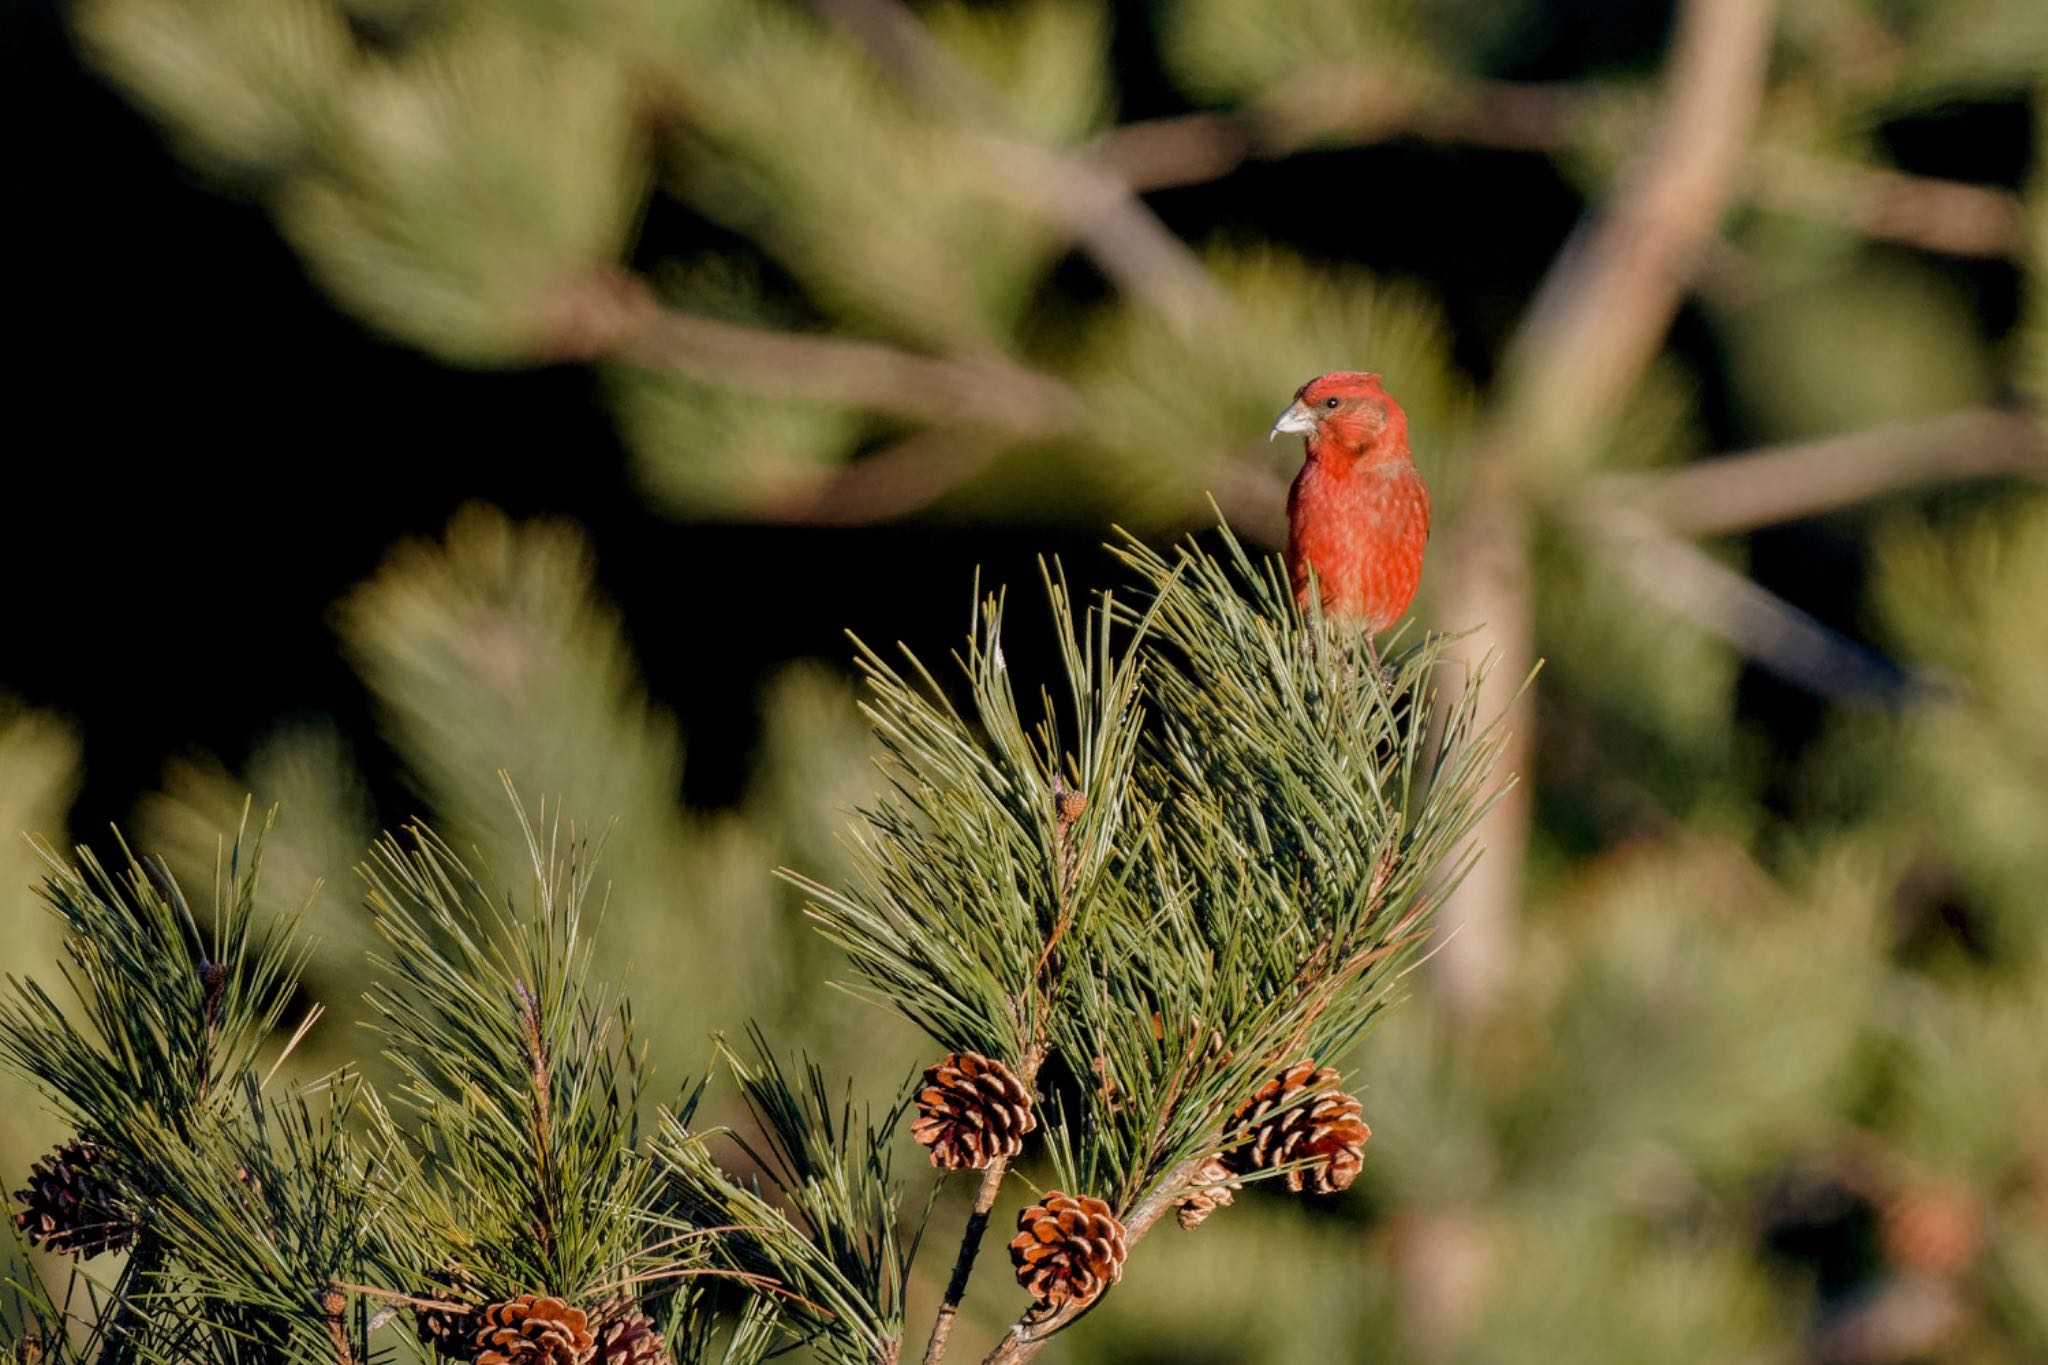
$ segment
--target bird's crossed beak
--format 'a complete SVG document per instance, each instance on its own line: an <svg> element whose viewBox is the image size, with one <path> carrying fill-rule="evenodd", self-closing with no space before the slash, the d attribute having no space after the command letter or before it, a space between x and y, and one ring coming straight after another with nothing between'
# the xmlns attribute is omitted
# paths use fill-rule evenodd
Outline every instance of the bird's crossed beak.
<svg viewBox="0 0 2048 1365"><path fill-rule="evenodd" d="M1283 433L1308 435L1316 429L1317 421L1314 411L1298 399L1281 413L1269 432L1269 443Z"/></svg>

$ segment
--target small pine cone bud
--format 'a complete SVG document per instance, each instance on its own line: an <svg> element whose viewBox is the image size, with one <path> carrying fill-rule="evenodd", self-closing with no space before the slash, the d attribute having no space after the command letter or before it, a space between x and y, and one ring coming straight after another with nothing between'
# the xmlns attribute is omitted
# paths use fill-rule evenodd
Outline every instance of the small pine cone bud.
<svg viewBox="0 0 2048 1365"><path fill-rule="evenodd" d="M27 1186L14 1194L24 1207L13 1219L29 1243L55 1252L90 1257L126 1248L134 1238L140 1220L115 1183L112 1156L103 1148L81 1138L62 1144L32 1166Z"/></svg>
<svg viewBox="0 0 2048 1365"><path fill-rule="evenodd" d="M1069 827L1079 820L1087 808L1087 798L1083 793L1062 786L1057 789L1055 795L1055 810L1057 822L1062 829Z"/></svg>
<svg viewBox="0 0 2048 1365"><path fill-rule="evenodd" d="M420 1344L432 1348L440 1357L467 1361L473 1353L475 1334L480 1322L475 1288L469 1277L459 1270L450 1269L431 1273L429 1291L423 1296L446 1306L415 1306L415 1334Z"/></svg>
<svg viewBox="0 0 2048 1365"><path fill-rule="evenodd" d="M522 1295L484 1307L473 1336L472 1365L587 1365L595 1344L585 1312L553 1297Z"/></svg>
<svg viewBox="0 0 2048 1365"><path fill-rule="evenodd" d="M1358 1099L1335 1088L1340 1076L1333 1068L1318 1068L1312 1058L1297 1063L1267 1082L1233 1116L1231 1129L1249 1133L1244 1142L1221 1155L1228 1169L1241 1176L1277 1167L1292 1166L1283 1177L1292 1191L1327 1195L1350 1187L1362 1166L1362 1149L1370 1135Z"/></svg>
<svg viewBox="0 0 2048 1365"><path fill-rule="evenodd" d="M1002 1062L971 1052L953 1053L927 1069L915 1102L919 1115L910 1129L915 1140L930 1149L932 1165L945 1169L981 1169L998 1160L1016 1156L1022 1149L1024 1136L1036 1128L1029 1090Z"/></svg>
<svg viewBox="0 0 2048 1365"><path fill-rule="evenodd" d="M1230 1168L1219 1155L1211 1157L1198 1168L1191 1179L1189 1192L1176 1201L1177 1217L1182 1229L1192 1230L1203 1222L1218 1208L1233 1203L1235 1186Z"/></svg>
<svg viewBox="0 0 2048 1365"><path fill-rule="evenodd" d="M589 1365L672 1365L661 1337L650 1318L640 1311L634 1299L620 1297L608 1300L592 1311L590 1321L595 1344Z"/></svg>
<svg viewBox="0 0 2048 1365"><path fill-rule="evenodd" d="M1050 1311L1066 1305L1085 1308L1120 1278L1126 1254L1125 1229L1104 1201L1088 1196L1074 1197L1058 1192L1047 1192L1042 1201L1025 1208L1018 1216L1019 1234L1008 1244L1019 1281L1032 1295L1039 1310Z"/></svg>

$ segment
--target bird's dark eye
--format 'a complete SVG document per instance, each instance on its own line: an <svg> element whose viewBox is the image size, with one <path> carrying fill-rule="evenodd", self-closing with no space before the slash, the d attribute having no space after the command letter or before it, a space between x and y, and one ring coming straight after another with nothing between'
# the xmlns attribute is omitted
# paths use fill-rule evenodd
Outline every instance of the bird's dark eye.
<svg viewBox="0 0 2048 1365"><path fill-rule="evenodd" d="M1334 410L1340 406L1340 401L1338 397L1333 396L1325 400L1324 407L1327 409Z"/></svg>

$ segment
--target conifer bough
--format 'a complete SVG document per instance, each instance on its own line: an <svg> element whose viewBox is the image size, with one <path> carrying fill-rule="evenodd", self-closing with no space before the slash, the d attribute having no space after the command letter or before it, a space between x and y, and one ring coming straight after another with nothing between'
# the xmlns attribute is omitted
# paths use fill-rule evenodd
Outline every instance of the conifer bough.
<svg viewBox="0 0 2048 1365"><path fill-rule="evenodd" d="M907 1128L939 1168L980 1173L924 1359L940 1360L1013 1161L1049 1171L1044 1194L1025 1201L1009 1249L1027 1300L986 1360L1019 1362L1107 1298L1148 1230L1170 1210L1192 1227L1257 1179L1333 1193L1356 1176L1366 1131L1359 1105L1325 1066L1377 1017L1471 853L1500 737L1475 714L1478 678L1431 636L1376 661L1356 622L1325 621L1318 600L1299 605L1283 564L1253 562L1224 530L1216 552L1118 547L1137 590L1078 611L1057 570L1047 569L1057 679L1027 720L1003 647L1003 598L984 601L964 654L960 697L919 665L861 652L885 783L851 830L851 872L838 888L805 881L818 925L849 954L866 990L930 1034L942 1057L880 1113L859 1107L810 1064L786 1064L759 1035L720 1054L753 1119L744 1137L693 1124L699 1088L676 1098L643 1137L644 1056L624 997L592 980L583 911L597 885L592 847L544 805L536 821L514 804L529 866L508 886L420 825L378 844L363 869L383 950L366 1000L396 1082L384 1094L344 1073L305 1084L278 1067L314 1020L275 1042L304 958L292 918L257 914L261 838L244 830L224 857L210 915L195 915L167 872L139 857L115 875L82 850L75 868L53 858L43 896L64 923L75 1010L25 981L0 1008L0 1051L90 1141L37 1168L19 1226L54 1248L94 1250L90 1209L108 1208L133 1245L107 1293L31 1298L6 1330L58 1362L298 1360L347 1365L378 1358L381 1328L464 1365L753 1365L800 1345L831 1365L896 1365L904 1351L906 1288L919 1239L895 1162ZM737 1179L728 1143L754 1173Z"/></svg>
<svg viewBox="0 0 2048 1365"><path fill-rule="evenodd" d="M855 822L851 878L839 888L804 881L823 931L848 952L873 996L925 1030L949 1055L926 1074L915 1137L928 1146L963 1130L977 1143L995 1127L949 1076L963 1054L987 1059L1026 1090L1057 1190L1026 1207L1010 1250L1030 1302L987 1360L1020 1361L1101 1301L1144 1233L1169 1209L1193 1227L1249 1180L1280 1178L1296 1191L1335 1193L1356 1177L1367 1130L1357 1101L1336 1088L1336 1072L1300 1059L1338 1054L1386 1007L1389 987L1423 942L1430 913L1470 864L1469 831L1487 803L1500 734L1475 713L1479 669L1463 669L1435 636L1390 653L1382 671L1366 627L1390 624L1346 598L1326 621L1319 597L1295 594L1300 564L1255 563L1224 530L1218 555L1190 545L1168 557L1128 540L1116 552L1140 580L1134 594L1079 610L1056 568L1044 574L1060 648L1058 680L1027 717L1004 655L1002 596L985 601L963 656L963 699L917 662L861 651L888 787ZM1039 1159L1007 1126L983 1172L924 1360L940 1360L1011 1159Z"/></svg>

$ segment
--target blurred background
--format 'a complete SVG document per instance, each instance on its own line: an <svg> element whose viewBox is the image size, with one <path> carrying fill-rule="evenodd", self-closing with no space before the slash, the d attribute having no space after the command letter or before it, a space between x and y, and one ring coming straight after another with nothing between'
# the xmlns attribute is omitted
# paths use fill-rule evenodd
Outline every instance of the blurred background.
<svg viewBox="0 0 2048 1365"><path fill-rule="evenodd" d="M2018 1362L2048 1359L2048 270L2048 7L2035 0L1012 0L18 0L3 13L10 333L0 660L0 828L99 842L116 821L203 889L247 791L284 807L267 886L280 907L312 899L318 1065L353 1057L366 935L351 867L375 831L420 814L506 870L520 866L495 770L611 833L604 959L629 975L666 1088L701 1074L710 1032L757 1017L886 1098L929 1046L820 983L839 972L770 870L833 875L842 814L870 789L842 631L940 659L967 627L974 574L1030 592L1040 553L1103 585L1111 524L1163 539L1227 518L1271 549L1298 449L1263 439L1294 387L1327 368L1374 368L1406 406L1439 513L1417 616L1542 677L1513 704L1519 785L1485 830L1489 855L1446 914L1461 925L1404 1008L1347 1063L1375 1132L1359 1187L1317 1206L1255 1195L1197 1231L1150 1238L1114 1297L1045 1357L1076 1362ZM0 842L5 969L46 974L55 948L29 893L33 856ZM25 1094L0 1094L0 1170L17 1174L59 1133ZM968 1301L977 1342L1018 1306L996 1255Z"/></svg>

